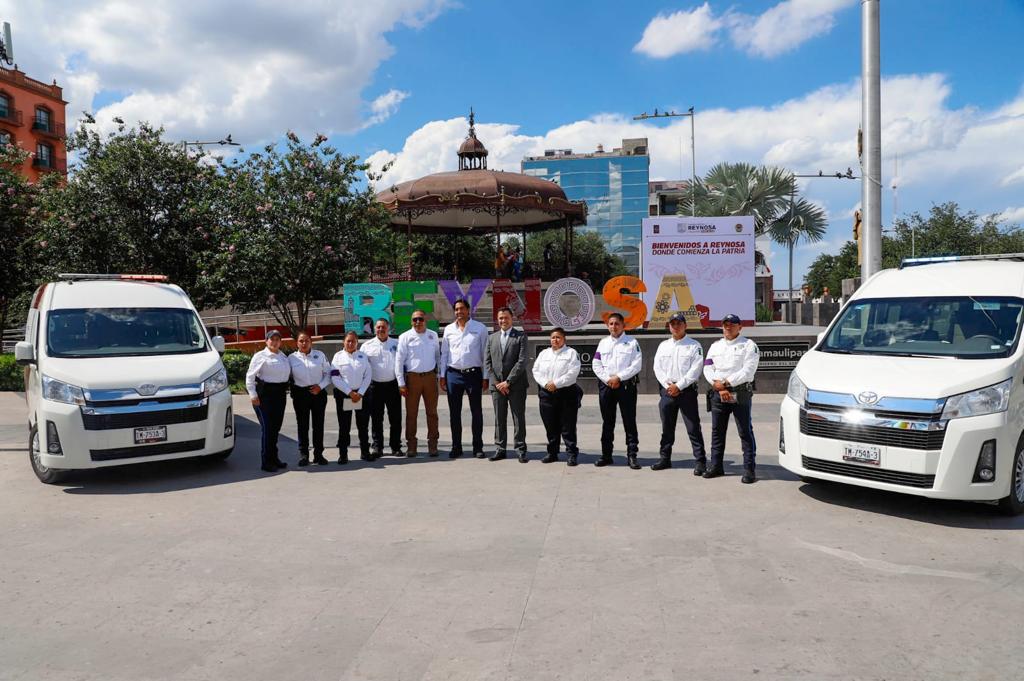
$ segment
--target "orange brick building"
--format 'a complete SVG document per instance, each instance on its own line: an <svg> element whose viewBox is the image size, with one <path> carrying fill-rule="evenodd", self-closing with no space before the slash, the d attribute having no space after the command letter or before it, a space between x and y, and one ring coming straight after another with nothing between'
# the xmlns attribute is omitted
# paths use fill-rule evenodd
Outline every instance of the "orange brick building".
<svg viewBox="0 0 1024 681"><path fill-rule="evenodd" d="M65 141L65 107L67 103L62 98L62 88L55 83L47 84L28 77L15 66L14 70L0 67L0 144L7 143L18 145L34 154L24 165L24 174L33 182L37 181L42 173L53 172L67 173L67 157Z"/></svg>

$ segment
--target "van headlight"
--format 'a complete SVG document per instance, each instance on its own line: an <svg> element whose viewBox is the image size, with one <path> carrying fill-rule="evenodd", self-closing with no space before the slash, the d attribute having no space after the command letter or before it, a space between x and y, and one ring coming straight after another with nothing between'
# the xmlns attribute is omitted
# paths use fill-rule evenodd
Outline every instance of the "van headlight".
<svg viewBox="0 0 1024 681"><path fill-rule="evenodd" d="M807 395L807 387L798 376L794 369L790 374L787 391L787 395L801 406L804 406Z"/></svg>
<svg viewBox="0 0 1024 681"><path fill-rule="evenodd" d="M228 380L225 368L221 368L203 381L203 396L208 397L227 388L228 386Z"/></svg>
<svg viewBox="0 0 1024 681"><path fill-rule="evenodd" d="M985 415L1007 411L1012 381L1012 377L1000 383L973 391L952 396L947 398L941 418L946 419Z"/></svg>
<svg viewBox="0 0 1024 681"><path fill-rule="evenodd" d="M42 381L42 398L48 400L63 403L81 405L85 405L85 398L82 388L58 380L47 376L43 374Z"/></svg>

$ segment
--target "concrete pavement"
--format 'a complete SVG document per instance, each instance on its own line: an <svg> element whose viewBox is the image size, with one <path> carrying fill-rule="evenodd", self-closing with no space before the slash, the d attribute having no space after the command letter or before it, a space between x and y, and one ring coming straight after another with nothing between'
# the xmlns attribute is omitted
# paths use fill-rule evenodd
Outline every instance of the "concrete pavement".
<svg viewBox="0 0 1024 681"><path fill-rule="evenodd" d="M680 425L681 466L664 472L629 471L618 455L614 468L541 464L543 437L534 397L528 407L532 462L387 458L378 462L299 469L268 476L258 471L257 428L244 397L235 399L240 446L229 461L156 463L81 473L61 487L36 482L24 451L0 450L0 679L187 680L594 679L1006 679L1018 674L1024 591L1024 520L1001 518L989 506L933 501L830 484L804 485L775 464L779 396L757 396L754 423L761 451L758 484L740 485L738 439L730 437L730 476L710 481L691 476L687 438ZM0 445L23 441L24 402L0 392ZM644 396L640 408L641 458L655 461L659 428L654 398ZM582 462L593 462L600 438L595 395L588 394L581 417ZM289 412L282 457L294 464L294 420ZM441 410L442 448L448 412Z"/></svg>

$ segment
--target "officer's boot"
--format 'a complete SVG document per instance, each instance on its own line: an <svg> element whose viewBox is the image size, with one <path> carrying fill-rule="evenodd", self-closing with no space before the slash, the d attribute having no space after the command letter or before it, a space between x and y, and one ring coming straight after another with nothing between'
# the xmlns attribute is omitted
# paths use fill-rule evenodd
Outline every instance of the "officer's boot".
<svg viewBox="0 0 1024 681"><path fill-rule="evenodd" d="M651 470L657 471L667 469L672 467L671 458L666 456L661 456L658 462L657 462L651 466Z"/></svg>
<svg viewBox="0 0 1024 681"><path fill-rule="evenodd" d="M611 454L602 454L600 458L593 464L597 467L601 467L608 466L613 464L613 459Z"/></svg>
<svg viewBox="0 0 1024 681"><path fill-rule="evenodd" d="M578 454L575 452L570 452L567 456L567 466L575 466L578 464L577 459Z"/></svg>
<svg viewBox="0 0 1024 681"><path fill-rule="evenodd" d="M324 457L322 452L314 452L313 463L320 465L327 465L328 463L327 459Z"/></svg>
<svg viewBox="0 0 1024 681"><path fill-rule="evenodd" d="M309 456L307 451L301 451L299 457L298 466L303 467L308 466L310 462L309 461Z"/></svg>
<svg viewBox="0 0 1024 681"><path fill-rule="evenodd" d="M345 465L349 463L347 449L339 449L339 457L337 461L338 465Z"/></svg>
<svg viewBox="0 0 1024 681"><path fill-rule="evenodd" d="M638 462L636 453L628 453L627 456L627 462L630 469L635 470L640 470L641 466Z"/></svg>

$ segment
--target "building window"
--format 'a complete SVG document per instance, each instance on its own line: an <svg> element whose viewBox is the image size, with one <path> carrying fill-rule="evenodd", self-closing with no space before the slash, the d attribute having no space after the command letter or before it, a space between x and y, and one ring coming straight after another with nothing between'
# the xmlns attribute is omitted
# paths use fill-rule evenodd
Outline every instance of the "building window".
<svg viewBox="0 0 1024 681"><path fill-rule="evenodd" d="M40 107L35 109L35 119L33 129L42 130L49 132L51 129L51 115L49 110Z"/></svg>
<svg viewBox="0 0 1024 681"><path fill-rule="evenodd" d="M11 134L5 131L0 130L0 146L11 145L13 142Z"/></svg>
<svg viewBox="0 0 1024 681"><path fill-rule="evenodd" d="M53 167L53 149L49 144L37 144L35 163L33 164L38 167L49 168Z"/></svg>
<svg viewBox="0 0 1024 681"><path fill-rule="evenodd" d="M11 100L9 96L3 93L0 93L0 118L12 118L12 109Z"/></svg>

